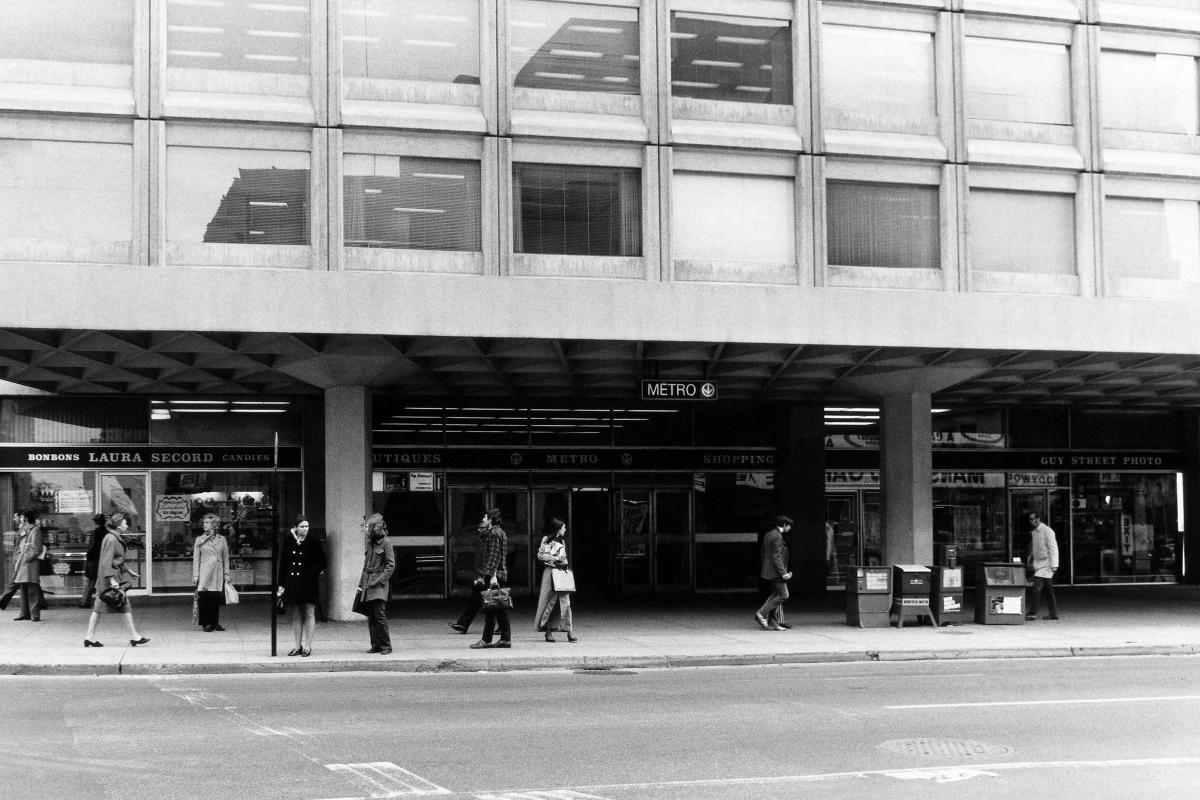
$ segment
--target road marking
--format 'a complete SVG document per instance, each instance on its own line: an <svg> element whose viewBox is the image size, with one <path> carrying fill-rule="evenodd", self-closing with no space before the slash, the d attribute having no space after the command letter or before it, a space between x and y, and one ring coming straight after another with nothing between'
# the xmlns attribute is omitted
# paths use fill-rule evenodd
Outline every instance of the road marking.
<svg viewBox="0 0 1200 800"><path fill-rule="evenodd" d="M900 675L885 675L881 674L867 675L827 677L822 679L826 681L845 681L886 679L897 680L909 678L938 678L936 679L975 677L986 677L985 673L922 673L924 674Z"/></svg>
<svg viewBox="0 0 1200 800"><path fill-rule="evenodd" d="M551 790L549 791L507 792L498 794L488 793L475 795L476 800L607 800L609 799L595 795L582 793L571 790Z"/></svg>
<svg viewBox="0 0 1200 800"><path fill-rule="evenodd" d="M330 771L346 773L373 790L369 798L385 798L442 795L454 794L450 791L390 762L369 762L352 764L325 764Z"/></svg>
<svg viewBox="0 0 1200 800"><path fill-rule="evenodd" d="M1067 699L1012 701L977 702L897 705L883 706L890 710L902 710L948 708L1029 706L1056 705L1133 703L1144 702L1171 702L1200 700L1200 695L1173 696Z"/></svg>

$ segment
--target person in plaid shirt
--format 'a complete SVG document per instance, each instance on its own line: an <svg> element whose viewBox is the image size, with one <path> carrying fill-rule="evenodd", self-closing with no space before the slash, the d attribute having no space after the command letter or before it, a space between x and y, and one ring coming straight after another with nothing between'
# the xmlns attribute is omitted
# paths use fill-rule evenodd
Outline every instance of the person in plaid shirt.
<svg viewBox="0 0 1200 800"><path fill-rule="evenodd" d="M501 525L502 518L500 508L488 509L482 519L479 528L482 547L482 560L478 575L487 587L497 589L506 584L508 576L506 564L507 548L507 536ZM500 605L484 605L485 625L481 640L470 645L471 649L490 648L511 648L511 630L507 607ZM492 637L498 621L500 639L493 644Z"/></svg>

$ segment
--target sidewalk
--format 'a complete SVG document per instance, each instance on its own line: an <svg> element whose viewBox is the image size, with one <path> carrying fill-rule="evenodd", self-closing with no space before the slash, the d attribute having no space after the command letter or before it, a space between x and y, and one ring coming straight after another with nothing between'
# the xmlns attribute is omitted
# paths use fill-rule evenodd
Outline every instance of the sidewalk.
<svg viewBox="0 0 1200 800"><path fill-rule="evenodd" d="M270 657L270 615L264 598L221 610L225 633L205 633L190 624L190 603L135 598L135 615L140 632L152 640L147 645L131 649L122 619L103 615L96 635L105 648L82 647L89 611L58 604L43 612L41 623L13 622L15 605L0 616L0 674L115 675L353 671L456 672L488 670L603 669L854 661L1166 654L1200 655L1200 586L1149 585L1140 587L1059 588L1060 621L1032 621L1021 625L978 625L973 622L972 595L968 592L961 626L859 629L847 625L842 594L792 598L786 607L794 630L775 632L759 630L752 618L756 596L657 598L603 603L580 601L575 610L577 644L568 644L560 633L555 644L546 643L532 628L533 598L517 598L512 649L469 650L482 629L482 615L466 636L454 633L447 625L461 609L461 601L410 601L393 603L389 614L394 651L390 656L370 655L365 621L318 623L311 658L285 656L292 646L290 618L279 620L277 657Z"/></svg>

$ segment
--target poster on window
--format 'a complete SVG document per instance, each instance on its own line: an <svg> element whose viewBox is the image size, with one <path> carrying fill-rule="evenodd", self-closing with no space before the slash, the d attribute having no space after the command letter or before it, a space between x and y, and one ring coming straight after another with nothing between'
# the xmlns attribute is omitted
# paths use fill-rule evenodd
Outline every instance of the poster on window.
<svg viewBox="0 0 1200 800"><path fill-rule="evenodd" d="M155 502L155 519L161 522L182 521L187 522L190 518L190 498L186 495L171 494L173 495L159 495Z"/></svg>
<svg viewBox="0 0 1200 800"><path fill-rule="evenodd" d="M62 514L92 514L94 507L93 493L89 490L83 489L73 490L60 489L55 494L55 513Z"/></svg>

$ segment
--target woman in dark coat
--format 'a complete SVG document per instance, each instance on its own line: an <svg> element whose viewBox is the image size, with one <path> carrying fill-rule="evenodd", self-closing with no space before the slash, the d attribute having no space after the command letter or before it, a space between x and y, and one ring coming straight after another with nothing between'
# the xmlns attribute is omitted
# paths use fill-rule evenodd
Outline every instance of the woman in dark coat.
<svg viewBox="0 0 1200 800"><path fill-rule="evenodd" d="M326 569L327 563L325 552L320 542L309 534L310 524L306 516L300 515L288 535L284 536L280 546L278 585L277 591L292 612L292 623L295 645L288 656L309 656L315 627L315 612L319 597L319 576Z"/></svg>
<svg viewBox="0 0 1200 800"><path fill-rule="evenodd" d="M363 522L367 537L364 564L359 586L363 594L363 602L368 611L367 617L371 648L368 653L390 654L392 649L386 611L386 605L390 595L390 579L396 565L393 547L387 539L388 530L382 514L374 513Z"/></svg>
<svg viewBox="0 0 1200 800"><path fill-rule="evenodd" d="M79 608L91 608L96 585L97 567L104 538L107 532L106 523L106 517L102 514L98 514L93 517L93 521L96 526L91 534L85 558L85 576L84 587Z"/></svg>
<svg viewBox="0 0 1200 800"><path fill-rule="evenodd" d="M97 566L97 583L101 592L112 586L125 592L139 575L126 564L124 533L128 530L128 518L124 512L116 512L108 519ZM90 617L84 643L84 647L103 647L102 643L94 639L99 616L103 614L121 613L129 633L131 646L145 645L149 639L139 634L132 615L132 605L128 597L120 610L112 609L97 596Z"/></svg>

